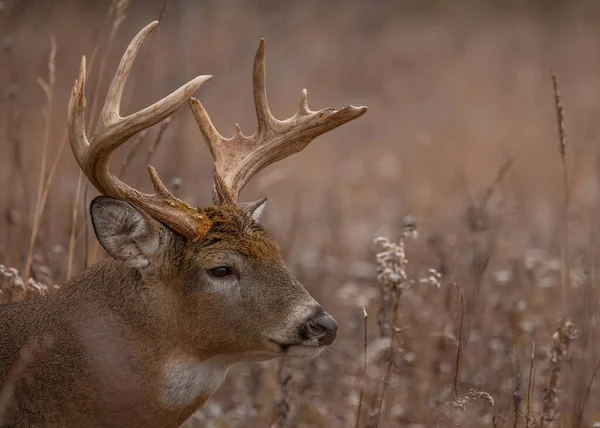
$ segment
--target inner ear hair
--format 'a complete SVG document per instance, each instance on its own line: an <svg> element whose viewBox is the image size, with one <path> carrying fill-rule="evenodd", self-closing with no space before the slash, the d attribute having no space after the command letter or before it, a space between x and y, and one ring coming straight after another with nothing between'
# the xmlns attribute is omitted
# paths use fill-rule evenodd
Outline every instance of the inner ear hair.
<svg viewBox="0 0 600 428"><path fill-rule="evenodd" d="M264 213L267 203L267 196L252 202L248 202L240 203L240 205L243 211L250 216L257 222L260 222L261 218Z"/></svg>
<svg viewBox="0 0 600 428"><path fill-rule="evenodd" d="M92 222L96 236L103 247L114 259L123 261L132 267L139 268L146 267L149 263L149 259L156 254L160 246L160 224L146 213L137 209L132 205L122 200L106 196L99 196L93 200L90 209Z"/></svg>

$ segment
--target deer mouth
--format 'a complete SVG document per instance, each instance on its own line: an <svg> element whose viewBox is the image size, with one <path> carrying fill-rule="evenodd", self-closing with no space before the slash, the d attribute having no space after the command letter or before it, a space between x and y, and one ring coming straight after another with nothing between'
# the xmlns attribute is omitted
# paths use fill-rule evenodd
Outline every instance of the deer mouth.
<svg viewBox="0 0 600 428"><path fill-rule="evenodd" d="M312 358L317 356L328 346L319 345L317 344L313 345L302 343L294 342L296 343L284 343L276 341L271 339L270 341L278 347L280 355L295 358Z"/></svg>
<svg viewBox="0 0 600 428"><path fill-rule="evenodd" d="M288 346L285 352L284 351L285 356L295 358L313 358L318 356L328 346L313 346L300 344Z"/></svg>

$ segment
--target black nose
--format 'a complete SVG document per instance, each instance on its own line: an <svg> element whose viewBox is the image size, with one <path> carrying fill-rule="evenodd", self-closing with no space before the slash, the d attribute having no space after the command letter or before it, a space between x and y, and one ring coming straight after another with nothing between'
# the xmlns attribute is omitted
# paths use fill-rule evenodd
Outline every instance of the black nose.
<svg viewBox="0 0 600 428"><path fill-rule="evenodd" d="M338 323L333 317L323 310L319 310L317 314L308 320L306 324L301 329L301 335L304 340L318 339L319 345L324 346L331 345L335 340L338 327Z"/></svg>

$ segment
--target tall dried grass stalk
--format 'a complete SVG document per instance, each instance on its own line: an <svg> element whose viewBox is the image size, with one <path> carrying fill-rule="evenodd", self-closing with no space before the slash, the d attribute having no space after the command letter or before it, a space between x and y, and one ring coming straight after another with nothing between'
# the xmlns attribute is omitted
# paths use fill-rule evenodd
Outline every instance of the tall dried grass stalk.
<svg viewBox="0 0 600 428"><path fill-rule="evenodd" d="M368 344L367 327L368 327L367 322L368 315L366 310L363 305L363 330L364 334L363 353L363 365L362 382L360 391L359 400L357 411L355 428L359 428L360 423L360 419L364 394L365 387L367 380L366 374L367 370L367 348Z"/></svg>
<svg viewBox="0 0 600 428"><path fill-rule="evenodd" d="M103 80L109 55L112 49L113 44L119 29L126 18L126 12L129 2L128 0L113 0L109 11L114 17L106 49L102 58L95 87L94 87L92 104L88 118L88 126L91 130L91 135L94 132L96 123L96 110L98 106L99 98L98 96L100 87Z"/></svg>
<svg viewBox="0 0 600 428"><path fill-rule="evenodd" d="M96 262L99 250L99 241L95 238L94 243L92 249L92 253L88 261L87 254L87 246L86 249L86 257L85 264L88 268L94 265ZM88 239L87 234L87 227L86 230L86 244Z"/></svg>
<svg viewBox="0 0 600 428"><path fill-rule="evenodd" d="M534 390L534 376L535 370L534 366L535 358L535 351L536 347L535 342L532 342L532 349L530 361L528 387L526 413L525 417L526 421L526 428L530 427L531 415L531 403L532 397Z"/></svg>
<svg viewBox="0 0 600 428"><path fill-rule="evenodd" d="M160 123L158 132L153 143L149 148L145 160L145 165L149 165L151 162L151 160L162 140L165 132L173 120L173 117L167 117L164 121ZM134 184L134 188L139 188L139 180Z"/></svg>
<svg viewBox="0 0 600 428"><path fill-rule="evenodd" d="M53 34L50 39L50 52L48 62L48 80L46 81L38 77L38 82L44 92L46 98L45 115L45 123L41 162L39 175L37 195L31 235L24 270L24 278L29 278L34 249L43 211L42 199L44 191L44 183L46 179L46 172L47 154L50 137L50 133L52 116L52 109L54 90L56 78L56 65L55 67L57 45Z"/></svg>
<svg viewBox="0 0 600 428"><path fill-rule="evenodd" d="M68 132L66 128L59 144L59 147L54 157L50 171L45 182L39 207L39 212L36 216L37 222L37 229L35 230L36 236L39 230L39 225L43 216L44 211L51 186L57 170L60 159L62 156L68 137ZM29 257L33 257L33 251L27 256ZM35 238L33 241L33 246L35 246ZM33 247L30 245L32 249ZM33 238L33 231L32 236Z"/></svg>
<svg viewBox="0 0 600 428"><path fill-rule="evenodd" d="M100 46L100 41L103 40L106 32L109 27L109 22L115 11L115 3L114 0L108 10L96 39L94 42L92 53L88 62L87 63L88 74L90 73L94 66L97 58Z"/></svg>
<svg viewBox="0 0 600 428"><path fill-rule="evenodd" d="M384 404L388 387L390 383L390 379L396 355L395 350L395 346L398 340L397 335L398 329L393 326L397 325L398 316L394 315L392 323L392 333L389 351L389 357L384 378L379 400L379 404L376 413L376 417L374 427L377 428L379 425L380 419ZM398 311L400 302L400 295L394 295L394 308L393 313L398 315Z"/></svg>
<svg viewBox="0 0 600 428"><path fill-rule="evenodd" d="M139 59L139 62L141 69L144 69L148 58L151 51L157 29L150 34L149 39L145 43L148 48L144 51ZM133 99L134 94L136 94L141 78L140 80L141 75L139 73L135 79L132 91L125 108L127 110ZM157 20L161 22L166 12L167 5L170 0L164 0L160 11Z"/></svg>
<svg viewBox="0 0 600 428"><path fill-rule="evenodd" d="M291 218L281 246L281 253L284 260L288 260L289 256L292 254L292 250L298 234L301 229L303 198L302 194L298 191L296 191L290 205L291 211Z"/></svg>
<svg viewBox="0 0 600 428"><path fill-rule="evenodd" d="M279 396L275 404L275 419L271 428L285 428L290 426L292 415L292 405L290 399L290 393L292 376L285 370L286 359L282 358L279 362L278 372L277 372L279 387Z"/></svg>
<svg viewBox="0 0 600 428"><path fill-rule="evenodd" d="M513 165L515 160L515 156L512 152L504 161L499 168L497 172L494 180L486 189L480 201L479 206L480 211L485 211L488 209L487 206L491 200L493 195L498 192L503 181L506 175Z"/></svg>
<svg viewBox="0 0 600 428"><path fill-rule="evenodd" d="M568 214L569 200L568 171L566 157L566 140L564 114L564 109L560 95L558 79L556 73L552 70L552 75L554 102L556 113L556 117L558 129L559 145L559 150L563 172L564 201L563 212L563 226L562 228L563 236L561 248L562 276L562 294L563 316L566 316L567 295L570 288L570 284L571 280L570 275L570 262L568 240L569 236L568 231Z"/></svg>
<svg viewBox="0 0 600 428"><path fill-rule="evenodd" d="M513 405L514 409L513 424L513 428L517 428L518 422L520 418L520 406L522 401L521 390L521 373L518 371L516 378L515 388L513 394Z"/></svg>
<svg viewBox="0 0 600 428"><path fill-rule="evenodd" d="M93 132L96 124L95 119L97 106L99 101L98 96L99 91L105 72L109 54L119 29L127 17L126 12L130 0L113 0L109 9L108 14L100 33L103 34L110 17L114 16L107 46L102 59L93 93L92 104L90 112L88 116L88 126ZM78 183L76 192L73 199L72 212L72 223L70 235L70 241L67 272L67 279L71 277L75 246L75 232L77 228L78 213L74 211L78 209L81 199L86 204L88 188L88 182L83 186L84 192L83 199L80 193L82 188L81 183L83 177L80 170L78 177ZM84 251L85 265L88 266L88 235L86 232L85 237L85 247ZM96 42L93 51L92 60L94 60L99 49L100 41L100 37ZM84 207L85 224L87 228L87 212ZM88 76L91 75L91 65L87 72Z"/></svg>
<svg viewBox="0 0 600 428"><path fill-rule="evenodd" d="M145 129L135 136L130 148L125 157L117 176L119 179L123 180L127 170L131 163L141 144L144 140L147 134L147 130Z"/></svg>
<svg viewBox="0 0 600 428"><path fill-rule="evenodd" d="M561 362L568 354L570 344L577 336L577 332L572 322L566 318L558 322L559 324L552 338L550 353L550 365L547 384L544 389L543 394L543 411L540 423L540 428L547 427L552 428L557 426L560 415L559 406L560 408L559 388L561 369Z"/></svg>
<svg viewBox="0 0 600 428"><path fill-rule="evenodd" d="M99 100L98 96L101 83L104 79L107 61L117 34L121 26L127 17L126 12L129 4L129 0L113 0L109 12L109 17L113 13L114 17L106 50L103 58L101 62L97 81L94 90L91 112L88 118L90 127L93 135L96 124L96 111ZM85 232L84 263L86 267L90 267L90 260L95 260L98 250L98 242L95 243L92 257L88 257L89 237L87 226L88 222L87 203L87 198L89 187L87 179L83 188L84 194L82 199L85 223L86 227Z"/></svg>
<svg viewBox="0 0 600 428"><path fill-rule="evenodd" d="M578 428L580 427L582 422L583 416L587 402L591 393L592 387L597 376L600 371L600 359L596 366L590 379L584 396L579 407L578 415L575 427Z"/></svg>
<svg viewBox="0 0 600 428"><path fill-rule="evenodd" d="M558 80L556 73L552 70L553 91L556 113L558 127L559 145L559 151L563 160L566 155L566 138L564 120L564 110L559 91L559 87Z"/></svg>
<svg viewBox="0 0 600 428"><path fill-rule="evenodd" d="M69 246L67 262L67 267L66 280L68 281L71 277L73 268L74 254L76 246L76 240L78 220L79 206L80 197L82 184L84 176L82 171L79 170L77 181L76 190L73 198L71 210L71 224L69 240Z"/></svg>
<svg viewBox="0 0 600 428"><path fill-rule="evenodd" d="M456 287L458 288L461 307L461 314L459 328L459 333L456 358L454 379L453 386L454 396L458 398L458 383L460 371L460 365L461 357L463 349L463 335L464 315L465 307L464 296L462 287L459 283L455 283Z"/></svg>
<svg viewBox="0 0 600 428"><path fill-rule="evenodd" d="M89 262L90 257L88 257L89 241L89 228L87 227L89 223L88 214L88 205L89 181L86 179L83 186L83 194L81 198L83 217L84 229L83 227L84 237L84 243L85 245L83 253L84 261L84 267L86 268L90 267Z"/></svg>
<svg viewBox="0 0 600 428"><path fill-rule="evenodd" d="M22 129L22 102L19 96L20 89L17 81L19 72L16 66L14 40L9 38L3 40L1 54L2 71L7 70L10 76L5 92L6 98L6 114L3 132L4 141L0 140L0 146L6 145L12 152L12 157L7 164L9 181L15 189L20 182L22 186L22 191L13 191L9 193L7 200L7 212L3 213L7 216L9 230L6 237L13 242L11 250L12 254L8 254L7 261L12 264L21 263L22 255L22 247L25 241L22 237L29 233L29 224L21 219L21 212L30 212L29 202L30 198L29 173L24 161L22 139L20 134ZM0 17L4 18L11 7L6 7ZM11 41L6 44L7 39Z"/></svg>

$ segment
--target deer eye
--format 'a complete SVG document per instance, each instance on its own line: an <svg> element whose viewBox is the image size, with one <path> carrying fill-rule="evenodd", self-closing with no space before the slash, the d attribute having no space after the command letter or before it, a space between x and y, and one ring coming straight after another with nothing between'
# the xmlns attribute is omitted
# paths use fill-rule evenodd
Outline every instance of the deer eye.
<svg viewBox="0 0 600 428"><path fill-rule="evenodd" d="M223 278L233 274L232 269L226 266L220 266L208 270L209 274L214 277L217 278Z"/></svg>

